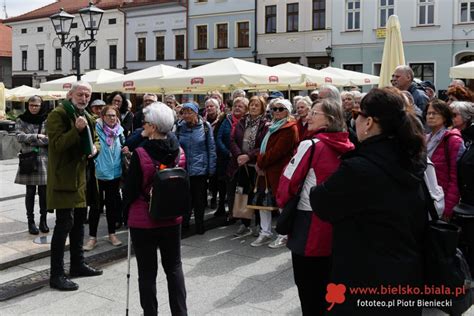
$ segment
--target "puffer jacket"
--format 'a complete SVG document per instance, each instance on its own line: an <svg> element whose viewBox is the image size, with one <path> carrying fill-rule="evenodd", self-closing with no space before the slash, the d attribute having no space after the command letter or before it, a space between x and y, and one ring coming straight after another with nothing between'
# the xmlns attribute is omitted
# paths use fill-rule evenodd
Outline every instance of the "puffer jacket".
<svg viewBox="0 0 474 316"><path fill-rule="evenodd" d="M98 119L96 125L96 129L99 139L101 146L101 150L99 154L95 160L96 178L100 180L112 180L121 177L122 173L122 165L121 142L120 137L124 138L123 133L124 131L123 127L119 126L118 135L110 147L106 141L107 136L104 131L104 122L100 119Z"/></svg>
<svg viewBox="0 0 474 316"><path fill-rule="evenodd" d="M202 118L199 118L198 122L195 126L190 126L184 121L179 122L176 129L176 135L180 144L184 151L186 156L186 169L188 172L189 176L212 175L216 173L216 149L212 129L209 123L203 123ZM205 132L204 124L206 124L208 128L208 133Z"/></svg>
<svg viewBox="0 0 474 316"><path fill-rule="evenodd" d="M340 132L326 133L322 131L316 134L312 140L304 140L299 145L297 151L285 169L280 179L277 195L277 203L279 207L283 208L288 201L297 194L301 185L303 185L292 232L289 236L287 246L293 253L303 256L328 256L331 254L332 242L332 225L328 222L323 221L313 212L310 204L309 195L311 187L322 183L331 175L336 171L340 164L340 156L345 153L354 149L354 145L349 141L347 132ZM312 161L310 161L311 153L314 150Z"/></svg>
<svg viewBox="0 0 474 316"><path fill-rule="evenodd" d="M447 130L430 158L435 167L436 175L439 184L443 189L445 197L445 209L443 215L451 216L453 212L453 208L459 201L460 196L458 187L457 172L457 161L461 151L464 149L463 141L459 130L455 129L451 130Z"/></svg>

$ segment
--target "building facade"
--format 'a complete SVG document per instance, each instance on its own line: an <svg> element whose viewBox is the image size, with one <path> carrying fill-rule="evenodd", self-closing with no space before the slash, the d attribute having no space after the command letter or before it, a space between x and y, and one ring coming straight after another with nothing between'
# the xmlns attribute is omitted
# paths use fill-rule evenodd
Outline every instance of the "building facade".
<svg viewBox="0 0 474 316"><path fill-rule="evenodd" d="M49 17L63 7L66 12L75 15L68 41L78 34L80 39L89 38L85 31L80 17L77 11L82 7L78 7L77 1L59 1L19 16L6 20L7 24L12 27L12 51L13 55L12 66L13 86L26 85L38 87L41 82L53 80L76 73L77 64L69 50L61 46L61 41L56 35ZM121 2L117 0L97 4L97 6L105 11L94 43L80 55L80 70L82 74L91 70L103 68L123 73L125 49L124 42L125 27L124 20L124 13L119 10ZM84 3L83 8L87 6L87 1L79 1Z"/></svg>
<svg viewBox="0 0 474 316"><path fill-rule="evenodd" d="M164 64L181 68L186 67L187 53L187 37L186 6L185 1L162 1L150 0L125 3L122 9L126 15L126 63L127 71L130 72L142 69L159 64Z"/></svg>
<svg viewBox="0 0 474 316"><path fill-rule="evenodd" d="M433 81L438 90L445 90L450 81L448 68L474 59L474 5L473 1L459 0L418 0L414 1L398 0L375 0L371 1L355 0L333 0L332 5L332 36L331 45L336 67L378 75L382 58L385 35L385 26L390 15L394 14L398 16L400 21L406 62L414 70L416 78Z"/></svg>
<svg viewBox="0 0 474 316"><path fill-rule="evenodd" d="M297 63L317 69L326 67L330 64L330 59L327 55L325 48L331 45L331 27L332 23L331 14L333 0L257 0L257 41L258 59L264 64L272 66L287 62Z"/></svg>
<svg viewBox="0 0 474 316"><path fill-rule="evenodd" d="M12 31L10 27L3 24L1 20L0 21L0 82L3 82L6 88L12 88L12 74L11 76L12 70Z"/></svg>
<svg viewBox="0 0 474 316"><path fill-rule="evenodd" d="M256 60L255 43L256 36L255 27L255 0L189 0L188 5L188 28L189 68L205 64L229 57L233 57L251 61Z"/></svg>

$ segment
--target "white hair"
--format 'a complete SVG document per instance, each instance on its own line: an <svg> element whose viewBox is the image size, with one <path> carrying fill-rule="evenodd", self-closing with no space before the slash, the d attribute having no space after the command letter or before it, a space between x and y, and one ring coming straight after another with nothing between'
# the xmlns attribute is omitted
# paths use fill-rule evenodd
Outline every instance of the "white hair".
<svg viewBox="0 0 474 316"><path fill-rule="evenodd" d="M306 97L301 97L297 102L296 100L295 105L296 107L299 103L303 103L309 108L313 107L312 106L312 102L313 103L310 98L309 96L304 96Z"/></svg>
<svg viewBox="0 0 474 316"><path fill-rule="evenodd" d="M244 90L240 89L237 89L232 92L231 97L232 100L238 97L246 97L246 94Z"/></svg>
<svg viewBox="0 0 474 316"><path fill-rule="evenodd" d="M156 100L157 102L158 98L157 95L153 93L145 93L143 96L144 99L146 96L149 96L153 98L155 102Z"/></svg>
<svg viewBox="0 0 474 316"><path fill-rule="evenodd" d="M157 127L159 133L163 134L167 134L168 132L172 130L175 121L173 111L170 107L161 102L155 102L143 109L144 121L145 121L154 125Z"/></svg>
<svg viewBox="0 0 474 316"><path fill-rule="evenodd" d="M465 101L455 101L450 104L450 108L458 110L460 115L462 118L464 122L472 122L474 119L474 103L469 102Z"/></svg>
<svg viewBox="0 0 474 316"><path fill-rule="evenodd" d="M74 92L77 88L81 87L85 87L86 88L92 92L92 87L88 82L84 81L77 81L73 83L72 83L70 91L69 89L69 93L70 93Z"/></svg>
<svg viewBox="0 0 474 316"><path fill-rule="evenodd" d="M220 109L220 105L218 100L214 98L208 98L205 102L205 107L208 103L212 103L217 109Z"/></svg>

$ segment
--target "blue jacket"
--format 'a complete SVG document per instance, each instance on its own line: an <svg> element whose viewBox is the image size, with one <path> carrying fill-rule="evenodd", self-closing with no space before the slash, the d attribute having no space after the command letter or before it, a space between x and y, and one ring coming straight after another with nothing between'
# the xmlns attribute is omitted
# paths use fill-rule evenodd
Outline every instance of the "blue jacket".
<svg viewBox="0 0 474 316"><path fill-rule="evenodd" d="M408 90L412 95L415 103L418 108L423 112L425 112L428 102L429 104L429 99L423 90L417 88L417 84L412 82Z"/></svg>
<svg viewBox="0 0 474 316"><path fill-rule="evenodd" d="M208 131L206 134L202 119L201 117L196 125L190 128L184 120L177 123L176 134L180 144L184 151L186 156L186 166L189 176L211 175L215 174L216 168L216 148L212 131L212 128L208 122L204 123L208 126ZM207 142L206 139L206 135L207 133Z"/></svg>
<svg viewBox="0 0 474 316"><path fill-rule="evenodd" d="M218 130L216 142L217 150L218 155L221 156L229 158L230 156L230 140L232 125L232 117L230 114L226 116Z"/></svg>
<svg viewBox="0 0 474 316"><path fill-rule="evenodd" d="M122 165L121 142L120 137L124 137L123 134L124 130L122 126L119 127L119 136L115 138L112 146L108 146L106 142L106 135L103 129L103 124L102 120L98 120L96 124L96 130L99 138L101 149L98 155L95 160L96 178L100 180L112 180L121 177L122 173Z"/></svg>

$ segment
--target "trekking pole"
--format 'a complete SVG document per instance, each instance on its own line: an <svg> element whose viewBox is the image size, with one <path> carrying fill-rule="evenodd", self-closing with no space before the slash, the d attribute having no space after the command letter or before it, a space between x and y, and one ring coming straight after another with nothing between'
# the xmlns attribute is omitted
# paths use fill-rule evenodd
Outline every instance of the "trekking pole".
<svg viewBox="0 0 474 316"><path fill-rule="evenodd" d="M128 230L128 236L127 255L127 281L126 300L126 316L130 315L129 314L129 298L130 278L130 267L131 247L131 242L130 227Z"/></svg>

